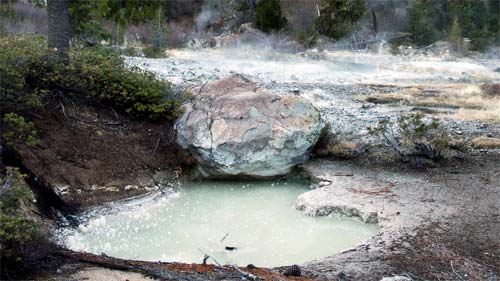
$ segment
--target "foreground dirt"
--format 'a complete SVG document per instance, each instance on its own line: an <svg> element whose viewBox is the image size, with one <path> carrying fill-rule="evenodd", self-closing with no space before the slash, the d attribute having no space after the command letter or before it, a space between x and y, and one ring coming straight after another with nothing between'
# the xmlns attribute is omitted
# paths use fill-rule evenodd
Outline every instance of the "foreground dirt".
<svg viewBox="0 0 500 281"><path fill-rule="evenodd" d="M36 280L180 280L193 281L216 280L273 280L277 281L286 280L307 281L313 278L303 277L286 276L277 271L265 268L260 268L250 265L246 267L240 267L228 265L211 265L158 262L152 262L125 260L104 255L96 255L92 254L75 252L67 250L60 250L54 254L55 259L60 259L56 269L46 270L44 274L37 276Z"/></svg>
<svg viewBox="0 0 500 281"><path fill-rule="evenodd" d="M320 280L379 280L384 277L400 275L416 280L498 280L500 272L500 171L500 154L492 152L449 161L441 166L419 171L396 166L356 165L336 161L316 160L306 165L306 170L323 186L301 196L298 201L298 207L312 213L324 215L334 211L361 218L372 222L376 221L383 226L381 233L358 246L336 255L321 260L308 263L303 267L309 277L314 277Z"/></svg>
<svg viewBox="0 0 500 281"><path fill-rule="evenodd" d="M67 104L63 112L61 108L55 111L42 112L34 120L41 143L33 148L20 143L15 146L15 151L25 167L34 174L43 185L53 190L66 204L79 208L142 194L149 190L171 182L180 174L186 156L175 143L175 134L171 123L167 121L154 123L139 121L118 114L111 108L76 107Z"/></svg>

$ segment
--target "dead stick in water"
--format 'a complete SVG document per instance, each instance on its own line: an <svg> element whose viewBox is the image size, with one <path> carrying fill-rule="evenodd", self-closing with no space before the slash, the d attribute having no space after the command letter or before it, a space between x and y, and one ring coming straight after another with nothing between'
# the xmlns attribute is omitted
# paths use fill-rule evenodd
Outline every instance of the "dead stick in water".
<svg viewBox="0 0 500 281"><path fill-rule="evenodd" d="M213 257L207 254L199 248L197 249L206 256L209 256L207 257L212 258L219 267L222 267L222 265Z"/></svg>
<svg viewBox="0 0 500 281"><path fill-rule="evenodd" d="M224 237L221 239L220 243L221 243L226 239L229 234L230 233L226 233Z"/></svg>

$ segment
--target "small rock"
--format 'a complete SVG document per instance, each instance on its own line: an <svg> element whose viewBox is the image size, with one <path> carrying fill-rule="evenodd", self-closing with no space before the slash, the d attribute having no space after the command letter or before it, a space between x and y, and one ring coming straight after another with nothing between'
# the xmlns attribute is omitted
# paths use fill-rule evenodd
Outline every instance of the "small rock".
<svg viewBox="0 0 500 281"><path fill-rule="evenodd" d="M318 184L321 188L322 187L326 186L332 183L328 181L323 181Z"/></svg>
<svg viewBox="0 0 500 281"><path fill-rule="evenodd" d="M299 266L297 265L292 265L285 270L283 274L285 276L291 276L300 277L301 275L301 270Z"/></svg>
<svg viewBox="0 0 500 281"><path fill-rule="evenodd" d="M381 281L412 281L412 279L404 276L394 276L392 277L385 277L380 280Z"/></svg>
<svg viewBox="0 0 500 281"><path fill-rule="evenodd" d="M255 269L256 267L256 266L252 264L248 264L247 267L247 268L251 269Z"/></svg>
<svg viewBox="0 0 500 281"><path fill-rule="evenodd" d="M335 281L345 281L346 279L346 275L342 272L341 272L338 274L337 275L335 279Z"/></svg>

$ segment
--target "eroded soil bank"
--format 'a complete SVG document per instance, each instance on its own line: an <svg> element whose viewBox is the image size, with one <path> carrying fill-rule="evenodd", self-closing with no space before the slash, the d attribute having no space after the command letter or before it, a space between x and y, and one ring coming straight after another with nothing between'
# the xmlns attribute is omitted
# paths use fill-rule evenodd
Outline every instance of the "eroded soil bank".
<svg viewBox="0 0 500 281"><path fill-rule="evenodd" d="M22 163L37 179L45 187L60 197L65 204L77 209L81 209L98 204L139 195L174 182L189 164L190 158L176 145L173 125L167 122L155 123L136 120L116 113L113 108L98 108L90 106L85 107L67 104L64 109L59 107L39 113L34 119L40 141L39 145L32 147L19 143L12 149L13 155L20 159Z"/></svg>

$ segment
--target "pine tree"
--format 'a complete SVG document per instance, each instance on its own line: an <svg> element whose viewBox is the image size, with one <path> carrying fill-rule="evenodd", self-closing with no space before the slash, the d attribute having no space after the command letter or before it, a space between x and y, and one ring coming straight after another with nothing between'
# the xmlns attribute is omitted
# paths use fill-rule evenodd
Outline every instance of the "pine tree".
<svg viewBox="0 0 500 281"><path fill-rule="evenodd" d="M448 39L451 44L453 50L458 53L463 53L464 51L464 45L462 33L462 30L459 24L458 18L455 18L453 22L452 27L450 31L449 37Z"/></svg>
<svg viewBox="0 0 500 281"><path fill-rule="evenodd" d="M287 22L286 18L282 15L281 6L279 0L261 0L256 5L253 17L253 22L255 26L259 29L264 32L278 31L284 27Z"/></svg>
<svg viewBox="0 0 500 281"><path fill-rule="evenodd" d="M439 32L436 26L437 14L437 10L432 0L413 0L408 8L410 33L412 33L413 41L417 46L427 45L432 43L436 41L439 37Z"/></svg>
<svg viewBox="0 0 500 281"><path fill-rule="evenodd" d="M365 11L365 4L364 0L323 0L321 4L320 15L316 22L319 33L330 37L336 39L340 38L351 31L354 27L356 22L361 18Z"/></svg>

